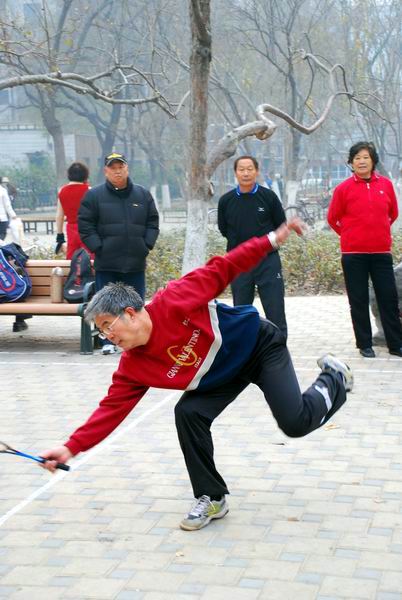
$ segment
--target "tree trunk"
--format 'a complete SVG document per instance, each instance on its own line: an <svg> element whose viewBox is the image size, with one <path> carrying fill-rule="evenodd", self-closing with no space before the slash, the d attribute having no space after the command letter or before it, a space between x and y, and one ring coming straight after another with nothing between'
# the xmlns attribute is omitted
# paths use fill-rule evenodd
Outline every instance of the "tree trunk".
<svg viewBox="0 0 402 600"><path fill-rule="evenodd" d="M57 183L58 188L64 184L66 179L66 160L64 140L63 132L61 123L56 116L56 112L55 105L51 97L49 97L49 102L41 103L41 111L43 122L47 130L53 141L56 173Z"/></svg>
<svg viewBox="0 0 402 600"><path fill-rule="evenodd" d="M57 119L56 122L49 132L53 139L55 159L56 169L57 185L59 189L66 181L66 172L67 168L66 161L65 148L63 132L61 123Z"/></svg>
<svg viewBox="0 0 402 600"><path fill-rule="evenodd" d="M122 106L120 105L114 105L111 111L110 116L110 120L108 126L107 132L103 140L102 147L102 155L99 160L99 170L97 176L97 181L104 181L103 167L104 169L104 157L106 156L115 150L114 145L115 145L116 136L121 114ZM121 149L115 149L118 151Z"/></svg>
<svg viewBox="0 0 402 600"><path fill-rule="evenodd" d="M285 144L285 179L286 183L285 188L285 197L283 201L284 207L296 204L296 197L301 178L300 169L301 133L297 130L291 128L289 132L288 143Z"/></svg>
<svg viewBox="0 0 402 600"><path fill-rule="evenodd" d="M191 0L190 5L191 32L192 38L192 50L190 62L191 79L190 136L190 185L187 209L188 213L185 245L182 269L183 274L202 264L205 260L207 240L207 215L208 191L209 185L207 175L207 145L206 138L208 122L208 88L210 72L211 50L210 19L210 0Z"/></svg>

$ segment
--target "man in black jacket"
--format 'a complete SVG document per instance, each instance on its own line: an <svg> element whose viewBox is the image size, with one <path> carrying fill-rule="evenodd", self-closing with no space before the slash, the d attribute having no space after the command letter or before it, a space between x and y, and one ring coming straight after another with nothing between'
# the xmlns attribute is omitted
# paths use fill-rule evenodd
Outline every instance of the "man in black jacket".
<svg viewBox="0 0 402 600"><path fill-rule="evenodd" d="M139 185L133 183L129 177L128 163L123 154L111 153L105 159L104 165L105 183L88 190L81 203L78 215L78 226L81 239L84 243L95 255L96 290L100 291L107 283L120 281L134 287L141 297L145 299L145 277L146 257L154 245L159 234L159 215L153 198L149 191ZM116 347L106 339L102 349L102 354L109 354L116 351Z"/></svg>
<svg viewBox="0 0 402 600"><path fill-rule="evenodd" d="M271 190L260 186L257 182L259 168L257 160L252 156L245 155L237 158L234 164L234 170L238 182L238 186L221 197L218 204L218 226L221 233L228 241L226 249L230 250L254 236L261 236L277 229L286 219L282 205L276 194ZM287 334L287 327L284 303L284 287L281 263L278 250L269 254L252 270L237 277L231 284L234 305L252 304L255 296L255 287L257 287L260 298L266 317L278 326L286 338Z"/></svg>

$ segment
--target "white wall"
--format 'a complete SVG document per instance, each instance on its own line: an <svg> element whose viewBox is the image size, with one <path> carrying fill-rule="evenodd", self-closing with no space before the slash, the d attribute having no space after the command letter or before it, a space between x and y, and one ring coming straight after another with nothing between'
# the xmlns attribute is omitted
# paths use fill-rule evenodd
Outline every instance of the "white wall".
<svg viewBox="0 0 402 600"><path fill-rule="evenodd" d="M53 154L53 145L50 137L44 130L31 128L20 128L10 129L0 126L0 165L10 165L14 164L21 165L28 163L28 154L39 151L48 153L52 158Z"/></svg>
<svg viewBox="0 0 402 600"><path fill-rule="evenodd" d="M53 142L51 138L45 130L26 126L12 128L8 128L0 125L0 166L14 165L21 166L28 164L28 154L35 152L46 152L49 156L50 160L54 162ZM76 136L73 134L66 134L64 138L67 163L77 159L76 152Z"/></svg>

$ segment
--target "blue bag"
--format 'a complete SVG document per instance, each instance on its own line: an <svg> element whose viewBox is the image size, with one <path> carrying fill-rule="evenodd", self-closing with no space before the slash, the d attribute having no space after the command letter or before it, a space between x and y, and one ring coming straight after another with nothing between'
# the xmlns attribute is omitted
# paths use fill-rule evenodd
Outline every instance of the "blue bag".
<svg viewBox="0 0 402 600"><path fill-rule="evenodd" d="M0 303L11 302L16 302L24 300L31 293L32 287L32 282L25 268L25 264L28 259L28 255L24 252L20 246L14 243L11 243L0 247Z"/></svg>

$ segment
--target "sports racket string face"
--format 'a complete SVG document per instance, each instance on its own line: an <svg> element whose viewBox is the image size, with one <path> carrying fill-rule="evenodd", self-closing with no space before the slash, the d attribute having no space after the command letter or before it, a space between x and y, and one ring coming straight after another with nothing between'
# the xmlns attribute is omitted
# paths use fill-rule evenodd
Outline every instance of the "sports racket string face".
<svg viewBox="0 0 402 600"><path fill-rule="evenodd" d="M39 456L35 456L16 450L7 444L0 441L0 453L10 454L13 455L18 456L32 460L43 464L47 460ZM63 463L57 463L56 468L66 471L70 471L70 466Z"/></svg>

